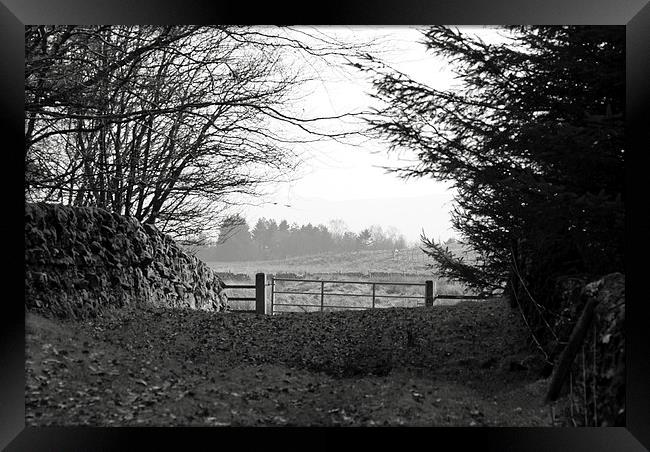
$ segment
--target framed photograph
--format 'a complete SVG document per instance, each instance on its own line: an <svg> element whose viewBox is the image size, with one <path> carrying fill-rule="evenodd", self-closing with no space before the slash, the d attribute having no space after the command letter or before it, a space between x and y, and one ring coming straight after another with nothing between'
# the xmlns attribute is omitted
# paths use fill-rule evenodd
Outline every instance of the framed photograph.
<svg viewBox="0 0 650 452"><path fill-rule="evenodd" d="M4 134L7 261L1 359L0 446L12 451L129 449L136 440L150 447L196 444L208 449L230 439L248 447L260 442L281 447L299 431L305 448L316 441L335 446L353 437L375 444L475 447L495 451L641 451L650 448L649 344L642 290L648 245L645 170L650 67L650 7L645 0L619 3L564 1L351 2L300 7L196 0L172 2L1 0L0 11L2 107ZM108 308L140 309L145 313L132 322ZM537 294L553 292L566 304L536 303ZM600 393L597 384L617 379L618 395ZM537 358L508 342L507 336L541 352ZM92 341L110 345L121 353L104 357ZM604 406L596 400L605 396L624 405ZM169 315L169 306L186 314ZM265 332L251 341L250 331Z"/></svg>

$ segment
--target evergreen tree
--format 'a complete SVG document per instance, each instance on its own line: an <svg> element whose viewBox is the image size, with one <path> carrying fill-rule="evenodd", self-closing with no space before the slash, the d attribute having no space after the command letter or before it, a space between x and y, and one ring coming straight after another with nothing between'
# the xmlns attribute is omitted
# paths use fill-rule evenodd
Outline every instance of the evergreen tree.
<svg viewBox="0 0 650 452"><path fill-rule="evenodd" d="M268 227L268 223L266 218L260 218L255 225L251 232L252 239L255 245L258 256L262 258L268 254L269 245L270 241L270 236Z"/></svg>
<svg viewBox="0 0 650 452"><path fill-rule="evenodd" d="M247 260L253 258L254 254L249 227L245 219L239 215L231 215L224 219L219 229L219 236L215 245L202 249L197 255L202 259L208 261L232 261Z"/></svg>
<svg viewBox="0 0 650 452"><path fill-rule="evenodd" d="M282 220L278 225L277 235L277 239L278 249L277 248L278 257L286 258L289 254L289 244L290 236L289 225L286 220Z"/></svg>
<svg viewBox="0 0 650 452"><path fill-rule="evenodd" d="M453 63L463 89L444 91L418 83L369 56L363 69L373 74L377 97L387 105L369 120L371 127L395 149L411 149L417 153L419 165L401 171L402 176L428 177L451 182L458 192L452 222L464 241L479 252L479 262L470 265L454 257L439 243L422 236L425 252L435 260L444 276L462 280L480 290L491 291L508 285L516 289L525 281L527 289L547 305L552 284L559 275L599 275L606 272L623 271L624 189L625 29L618 26L505 27L502 31L509 37L505 43L489 44L452 28L436 26L422 34L427 49Z"/></svg>
<svg viewBox="0 0 650 452"><path fill-rule="evenodd" d="M370 229L366 228L360 232L357 238L360 248L366 249L370 247L372 244L373 240L372 233Z"/></svg>

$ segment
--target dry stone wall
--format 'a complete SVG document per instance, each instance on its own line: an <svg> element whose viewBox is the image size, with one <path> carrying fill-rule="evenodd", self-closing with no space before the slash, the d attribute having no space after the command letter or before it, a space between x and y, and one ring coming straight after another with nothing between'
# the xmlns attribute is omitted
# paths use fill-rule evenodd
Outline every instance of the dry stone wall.
<svg viewBox="0 0 650 452"><path fill-rule="evenodd" d="M25 297L26 309L60 317L82 318L95 315L107 308L142 304L163 307L186 308L221 311L226 309L227 303L221 279L204 263L195 257L184 252L178 244L151 225L141 224L135 219L118 215L99 208L82 208L40 203L25 205Z"/></svg>

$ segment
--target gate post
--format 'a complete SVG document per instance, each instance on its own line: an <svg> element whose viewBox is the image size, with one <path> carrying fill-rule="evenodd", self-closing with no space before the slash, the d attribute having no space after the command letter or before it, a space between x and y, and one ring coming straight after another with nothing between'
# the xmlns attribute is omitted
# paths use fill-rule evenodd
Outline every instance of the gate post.
<svg viewBox="0 0 650 452"><path fill-rule="evenodd" d="M321 312L324 311L324 281L321 281L321 291L320 308Z"/></svg>
<svg viewBox="0 0 650 452"><path fill-rule="evenodd" d="M255 294L256 303L255 312L258 314L265 314L265 303L266 299L265 294L266 278L264 273L256 273Z"/></svg>
<svg viewBox="0 0 650 452"><path fill-rule="evenodd" d="M429 280L428 280L426 281L425 282L425 307L429 307L433 306L434 297L433 292L433 281Z"/></svg>
<svg viewBox="0 0 650 452"><path fill-rule="evenodd" d="M273 274L271 277L271 286L270 305L270 315L272 316L274 313L274 301L275 281L275 277Z"/></svg>

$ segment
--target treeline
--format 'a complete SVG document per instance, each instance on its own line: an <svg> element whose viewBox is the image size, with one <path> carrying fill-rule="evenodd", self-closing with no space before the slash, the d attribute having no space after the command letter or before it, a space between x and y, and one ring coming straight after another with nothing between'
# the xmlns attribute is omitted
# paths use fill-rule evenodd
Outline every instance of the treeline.
<svg viewBox="0 0 650 452"><path fill-rule="evenodd" d="M330 227L320 224L315 226L311 224L302 225L290 224L285 220L277 221L273 219L260 218L252 229L243 217L237 215L229 217L222 223L218 240L197 249L196 256L205 261L231 261L276 259L330 252L341 252L363 250L375 250L398 249L407 247L406 239L394 228L384 229L380 226L374 225L357 233L346 230L340 220L330 221Z"/></svg>

